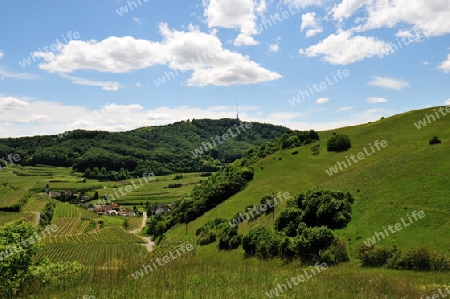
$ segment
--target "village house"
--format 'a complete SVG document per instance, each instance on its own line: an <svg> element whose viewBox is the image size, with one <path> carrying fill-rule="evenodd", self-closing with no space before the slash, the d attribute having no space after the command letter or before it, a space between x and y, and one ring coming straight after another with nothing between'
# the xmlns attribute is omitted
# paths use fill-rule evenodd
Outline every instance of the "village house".
<svg viewBox="0 0 450 299"><path fill-rule="evenodd" d="M118 214L120 216L136 216L135 212L132 210L128 208L122 208Z"/></svg>
<svg viewBox="0 0 450 299"><path fill-rule="evenodd" d="M151 213L154 214L154 215L163 213L164 214L170 212L170 205L168 204L152 204L151 209Z"/></svg>
<svg viewBox="0 0 450 299"><path fill-rule="evenodd" d="M61 197L61 193L59 192L57 192L49 191L47 195L48 196L52 198L57 198Z"/></svg>
<svg viewBox="0 0 450 299"><path fill-rule="evenodd" d="M98 213L99 214L108 214L110 210L111 212L113 209L108 205L104 206L102 206L94 208L94 212Z"/></svg>

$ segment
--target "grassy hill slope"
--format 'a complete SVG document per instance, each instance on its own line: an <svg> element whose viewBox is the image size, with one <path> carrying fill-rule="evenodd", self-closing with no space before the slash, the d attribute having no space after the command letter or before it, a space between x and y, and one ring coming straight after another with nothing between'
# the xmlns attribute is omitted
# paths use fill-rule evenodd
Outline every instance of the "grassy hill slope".
<svg viewBox="0 0 450 299"><path fill-rule="evenodd" d="M352 252L376 232L382 232L383 228L400 222L402 217L408 222L407 214L415 210L425 212L426 217L387 237L377 244L396 245L401 248L413 248L423 246L431 250L449 253L450 239L441 237L450 234L450 178L450 158L449 154L450 136L450 116L445 116L421 129L417 129L414 124L426 114L433 114L433 108L398 115L372 123L329 131L319 133L321 140L320 155L313 155L309 148L305 147L294 149L299 151L298 155L292 155L293 149L273 154L259 161L254 165L255 175L247 188L195 221L188 225L189 234L194 236L196 228L217 217L231 218L250 204L258 205L261 197L267 194L289 191L291 196L316 186L349 191L355 196L356 200L353 206L353 219L347 228L336 231L347 243ZM338 161L346 161L345 156L355 155L365 148L371 153L369 142L373 145L376 140L386 140L388 146L383 148L355 164L331 176L326 173L329 168L335 166ZM353 147L344 153L326 152L326 142L334 132L349 135ZM257 221L240 226L241 234L253 227L261 225L272 227L272 215L260 217ZM185 233L185 226L179 226L168 233L168 237L182 237ZM443 143L429 147L428 142L434 135L438 135ZM285 201L276 207L275 218L285 208Z"/></svg>

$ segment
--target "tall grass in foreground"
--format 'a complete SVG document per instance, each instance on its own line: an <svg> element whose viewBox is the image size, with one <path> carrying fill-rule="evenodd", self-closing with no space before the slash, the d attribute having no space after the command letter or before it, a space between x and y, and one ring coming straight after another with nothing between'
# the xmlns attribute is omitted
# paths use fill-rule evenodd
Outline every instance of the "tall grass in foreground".
<svg viewBox="0 0 450 299"><path fill-rule="evenodd" d="M264 261L243 258L242 251L216 253L213 245L204 247L194 255L187 254L163 266L139 279L135 279L130 275L143 265L136 265L114 270L104 271L87 272L81 283L76 286L68 288L52 289L46 288L45 284L40 285L29 298L82 298L85 294L97 298L268 298L266 293L292 277L303 273L303 269L298 266L298 262L283 264L279 259ZM283 292L277 298L419 298L428 294L433 294L439 286L448 283L448 273L431 272L427 273L361 268L357 263L346 263L338 266L329 268L302 283Z"/></svg>

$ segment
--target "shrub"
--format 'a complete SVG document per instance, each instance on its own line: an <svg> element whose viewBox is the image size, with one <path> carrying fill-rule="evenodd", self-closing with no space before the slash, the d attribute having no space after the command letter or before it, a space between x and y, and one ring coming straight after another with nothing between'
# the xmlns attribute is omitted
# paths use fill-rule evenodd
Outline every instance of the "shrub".
<svg viewBox="0 0 450 299"><path fill-rule="evenodd" d="M265 259L277 256L279 251L279 240L277 236L270 230L264 227L259 227L252 230L246 235L242 239L242 245L246 255L251 256L257 255L256 256L261 259Z"/></svg>
<svg viewBox="0 0 450 299"><path fill-rule="evenodd" d="M439 136L435 136L429 141L429 145L438 144L442 143L441 142L441 140L437 137Z"/></svg>
<svg viewBox="0 0 450 299"><path fill-rule="evenodd" d="M81 281L85 273L85 269L83 265L77 262L51 263L46 257L40 264L35 266L31 267L30 272L33 277L34 281L37 285L42 284L46 285L49 288L55 289L69 287L75 285Z"/></svg>
<svg viewBox="0 0 450 299"><path fill-rule="evenodd" d="M376 246L378 247L372 246L368 247L363 245L358 248L357 256L361 260L362 266L369 267L381 267L387 264L388 260L392 260L397 253L397 249L392 247Z"/></svg>
<svg viewBox="0 0 450 299"><path fill-rule="evenodd" d="M264 204L267 208L265 212L265 214L269 214L270 213L274 210L275 206L273 196L271 195L266 195L261 198L260 203L262 205Z"/></svg>
<svg viewBox="0 0 450 299"><path fill-rule="evenodd" d="M450 270L450 259L447 259L445 255L441 254L442 253L431 252L430 266L430 270L435 271L445 271Z"/></svg>
<svg viewBox="0 0 450 299"><path fill-rule="evenodd" d="M214 232L210 231L211 232L201 232L197 237L197 243L200 245L207 245L212 243L216 241L216 235Z"/></svg>
<svg viewBox="0 0 450 299"><path fill-rule="evenodd" d="M40 216L40 226L45 227L45 226L50 224L53 217L54 211L56 205L53 203L47 203L43 211Z"/></svg>
<svg viewBox="0 0 450 299"><path fill-rule="evenodd" d="M314 189L301 194L292 200L287 202L287 207L276 220L275 227L278 231L282 231L292 237L297 235L296 230L300 222L305 222L307 226L312 227L324 225L332 229L345 227L351 220L351 216L352 210L351 205L355 201L350 193L346 193L339 191L335 191L319 189Z"/></svg>
<svg viewBox="0 0 450 299"><path fill-rule="evenodd" d="M422 247L422 248L415 249L409 250L402 254L398 254L395 258L390 261L387 266L389 268L405 270L427 271L431 270L436 271L445 271L450 269L450 261L444 255L434 252L428 250Z"/></svg>
<svg viewBox="0 0 450 299"><path fill-rule="evenodd" d="M219 236L219 245L218 245L220 250L229 250L237 248L240 244L240 238L234 238L233 240L233 237L237 236L237 227L226 226L220 233ZM239 240L239 243L236 247L236 244Z"/></svg>
<svg viewBox="0 0 450 299"><path fill-rule="evenodd" d="M31 277L30 270L33 262L33 258L38 250L38 246L36 243L36 230L33 225L25 221L19 221L0 228L0 293L3 298L18 298L17 293L22 290ZM27 242L24 244L24 240Z"/></svg>
<svg viewBox="0 0 450 299"><path fill-rule="evenodd" d="M234 235L230 240L228 246L229 244L229 249L234 249L238 248L241 244L241 237L238 235Z"/></svg>
<svg viewBox="0 0 450 299"><path fill-rule="evenodd" d="M325 250L321 250L319 253L320 261L324 262L328 265L336 265L342 262L348 262L349 258L346 245L344 241L336 239L335 239L331 245L330 247Z"/></svg>
<svg viewBox="0 0 450 299"><path fill-rule="evenodd" d="M271 230L270 233L267 233L260 236L257 241L256 252L256 256L260 259L266 259L276 257L278 254L278 240Z"/></svg>
<svg viewBox="0 0 450 299"><path fill-rule="evenodd" d="M264 227L259 227L249 231L248 234L244 235L242 238L242 245L245 252L247 256L253 256L256 254L256 250L258 242L258 240L262 235L271 233L271 231Z"/></svg>
<svg viewBox="0 0 450 299"><path fill-rule="evenodd" d="M329 228L324 226L320 227L316 227L308 228L304 229L301 235L296 237L295 238L297 252L297 256L301 258L304 262L310 262L317 261L319 256L320 251L325 250L333 244L335 238L332 232Z"/></svg>
<svg viewBox="0 0 450 299"><path fill-rule="evenodd" d="M280 216L276 219L275 224L275 228L277 231L284 232L287 236L292 237L296 236L297 234L297 228L300 224L302 215L302 210L296 207L288 207L283 211L281 212Z"/></svg>
<svg viewBox="0 0 450 299"><path fill-rule="evenodd" d="M344 151L350 148L351 148L351 144L350 140L348 136L343 134L336 134L338 135L334 135L328 140L327 145L327 151Z"/></svg>
<svg viewBox="0 0 450 299"><path fill-rule="evenodd" d="M431 259L430 252L424 248L410 250L404 253L400 258L397 263L401 269L408 270L416 270L423 271L430 270L430 263Z"/></svg>
<svg viewBox="0 0 450 299"><path fill-rule="evenodd" d="M278 246L278 250L279 256L283 259L288 261L292 260L295 256L296 255L295 244L294 239L286 236L285 236L279 241Z"/></svg>
<svg viewBox="0 0 450 299"><path fill-rule="evenodd" d="M403 252L392 247L377 247L373 246L369 247L363 246L358 249L358 258L361 259L363 266L378 267L384 266L391 269L402 270L431 271L443 271L450 270L450 260L448 259L442 254L430 251L424 248L414 249Z"/></svg>

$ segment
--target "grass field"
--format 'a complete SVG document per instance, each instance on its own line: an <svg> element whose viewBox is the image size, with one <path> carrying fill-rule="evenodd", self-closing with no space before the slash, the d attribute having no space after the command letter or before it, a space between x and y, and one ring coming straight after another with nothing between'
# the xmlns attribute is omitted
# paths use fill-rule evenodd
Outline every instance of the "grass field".
<svg viewBox="0 0 450 299"><path fill-rule="evenodd" d="M46 290L37 298L49 298L61 296L68 298L77 298L82 294L86 294L101 298L269 298L266 293L295 276L302 274L304 270L296 263L284 264L278 260L261 261L254 258L244 258L242 251L218 252L215 245L208 245L197 250L195 255L184 255L179 258L139 279L134 279L131 274L152 262L152 255L144 260L120 271L105 271L87 272L84 281L77 286L69 289L62 289L55 291ZM435 293L438 288L449 284L448 279L448 273L431 273L361 268L355 261L327 269L298 285L288 289L275 298L304 298L308 299L325 298L332 299L401 298L418 298Z"/></svg>

